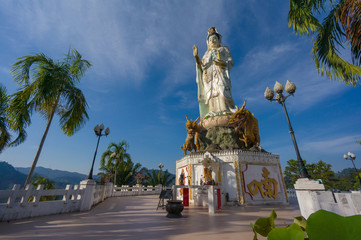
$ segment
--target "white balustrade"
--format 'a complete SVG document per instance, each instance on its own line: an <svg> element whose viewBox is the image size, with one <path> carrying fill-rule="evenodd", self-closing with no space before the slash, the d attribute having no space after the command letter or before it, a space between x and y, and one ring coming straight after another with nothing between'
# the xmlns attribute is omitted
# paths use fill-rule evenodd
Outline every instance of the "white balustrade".
<svg viewBox="0 0 361 240"><path fill-rule="evenodd" d="M155 186L148 186L138 185L134 186L122 185L122 187L114 187L114 190L112 196L115 197L129 196L148 195L157 195L161 193L162 187L161 185Z"/></svg>
<svg viewBox="0 0 361 240"><path fill-rule="evenodd" d="M13 190L0 190L0 221L5 221L38 216L90 210L91 207L103 201L109 197L148 195L152 194L156 195L160 194L162 187L161 185L155 186L146 186L138 185L131 187L130 186L114 187L112 183L107 183L104 185L97 185L95 181L91 180L84 180L77 186L67 185L65 189L60 189L44 190L44 185L40 185L34 190L32 185L27 185L24 189L20 189L20 185L14 185Z"/></svg>
<svg viewBox="0 0 361 240"><path fill-rule="evenodd" d="M297 198L296 191L295 189L287 189L287 195L289 199L296 199Z"/></svg>

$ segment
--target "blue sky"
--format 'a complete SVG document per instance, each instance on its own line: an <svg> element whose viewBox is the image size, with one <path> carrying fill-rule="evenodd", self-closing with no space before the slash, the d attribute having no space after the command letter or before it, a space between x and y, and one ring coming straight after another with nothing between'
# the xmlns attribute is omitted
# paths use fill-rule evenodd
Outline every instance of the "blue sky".
<svg viewBox="0 0 361 240"><path fill-rule="evenodd" d="M125 140L130 144L129 152L133 160L149 168L156 168L160 162L171 172L175 173L175 162L184 155L180 148L186 137L185 114L194 119L198 117L197 88L195 80L195 63L192 53L192 45L197 44L201 57L206 49L207 29L215 25L222 35L223 44L230 48L234 61L234 66L231 72L232 92L236 104L240 106L247 99L247 108L258 118L262 147L266 150L280 155L281 165L285 166L287 160L296 158L284 113L280 105L264 100L263 93L267 86L272 88L276 80L284 84L288 79L297 85L295 96L288 99L286 103L302 156L309 162L325 161L332 164L334 171L353 166L343 159L343 154L352 151L361 159L361 146L355 142L361 140L361 90L318 75L310 54L311 38L294 36L287 26L288 1L281 0L215 1L139 1L76 1L31 0L27 1L0 1L0 82L7 87L9 93L14 93L17 88L10 74L11 66L21 56L42 52L54 59L61 59L70 46L76 49L93 64L79 85L88 100L90 118L86 125L72 137L65 136L60 129L56 118L52 125L37 166L85 173L89 172L97 140L93 131L94 125L102 123L111 130L110 136L101 138L95 169L99 168L100 155L109 143ZM17 167L31 166L46 123L34 113L26 142L14 148L7 148L0 156L0 161L6 161ZM357 160L356 166L361 167Z"/></svg>

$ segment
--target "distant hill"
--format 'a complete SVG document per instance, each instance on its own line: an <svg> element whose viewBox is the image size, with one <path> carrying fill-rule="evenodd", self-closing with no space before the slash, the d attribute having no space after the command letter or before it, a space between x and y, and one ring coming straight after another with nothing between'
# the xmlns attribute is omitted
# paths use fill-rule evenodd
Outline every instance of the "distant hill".
<svg viewBox="0 0 361 240"><path fill-rule="evenodd" d="M346 175L352 175L356 173L354 172L356 172L354 168L347 168L343 169L343 170L336 173L335 174L336 177L344 177ZM358 169L359 173L361 170L361 169Z"/></svg>
<svg viewBox="0 0 361 240"><path fill-rule="evenodd" d="M36 167L34 173L34 175L39 175L43 177L46 177L56 183L56 187L60 187L62 188L69 184L73 185L78 184L83 180L87 178L87 175L82 174L75 172L71 172L59 170L55 170L48 168L40 167ZM18 167L15 169L22 173L27 174L29 173L30 169L30 167L26 168L20 167ZM94 178L96 177L95 175Z"/></svg>
<svg viewBox="0 0 361 240"><path fill-rule="evenodd" d="M11 165L6 162L0 162L0 189L3 190L10 189L12 188L14 184L24 184L26 178L28 176L18 171Z"/></svg>

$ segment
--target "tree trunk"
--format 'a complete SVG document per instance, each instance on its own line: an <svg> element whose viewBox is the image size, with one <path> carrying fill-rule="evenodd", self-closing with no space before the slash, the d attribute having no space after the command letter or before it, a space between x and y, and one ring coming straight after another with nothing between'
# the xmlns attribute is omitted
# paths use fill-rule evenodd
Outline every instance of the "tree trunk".
<svg viewBox="0 0 361 240"><path fill-rule="evenodd" d="M49 129L54 115L59 101L60 96L60 92L57 97L55 106L47 122L46 128L42 138L39 146L35 157L33 163L26 180L25 183L24 187L29 184L33 174L42 149L44 143Z"/></svg>
<svg viewBox="0 0 361 240"><path fill-rule="evenodd" d="M115 171L114 184L114 188L116 186L116 182L117 172L117 170L115 166L115 170L114 173Z"/></svg>

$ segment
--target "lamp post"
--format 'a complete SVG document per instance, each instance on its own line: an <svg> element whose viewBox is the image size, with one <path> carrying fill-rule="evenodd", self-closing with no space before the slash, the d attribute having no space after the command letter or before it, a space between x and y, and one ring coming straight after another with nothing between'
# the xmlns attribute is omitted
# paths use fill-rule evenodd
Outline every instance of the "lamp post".
<svg viewBox="0 0 361 240"><path fill-rule="evenodd" d="M163 174L162 169L164 166L161 162L158 166L160 170L158 172L158 176L159 184L162 184L163 186L162 178Z"/></svg>
<svg viewBox="0 0 361 240"><path fill-rule="evenodd" d="M294 137L294 132L291 125L286 107L285 102L288 97L293 95L296 90L296 85L288 80L287 81L285 87L286 92L290 95L285 96L283 93L284 88L282 84L277 81L276 82L274 86L274 91L278 94L274 98L274 93L268 86L265 91L264 95L267 100L272 101L270 102L275 101L283 106L283 107L289 127L289 132L290 132L294 147L296 152L300 178L310 178L306 168L300 155L295 136Z"/></svg>
<svg viewBox="0 0 361 240"><path fill-rule="evenodd" d="M100 139L101 136L105 136L109 135L110 131L108 127L105 131L105 134L102 134L103 129L104 131L104 126L103 124L99 125L101 126L97 125L94 128L95 135L99 137L98 138L95 152L94 157L93 159L91 168L87 179L94 179L92 178L93 172L93 168L95 160L97 153L97 151Z"/></svg>
<svg viewBox="0 0 361 240"><path fill-rule="evenodd" d="M351 160L357 174L360 184L360 190L361 188L361 179L358 171L354 163L355 158L356 160L356 155L350 152L348 152L347 156L345 153L344 155L344 159L347 160Z"/></svg>

